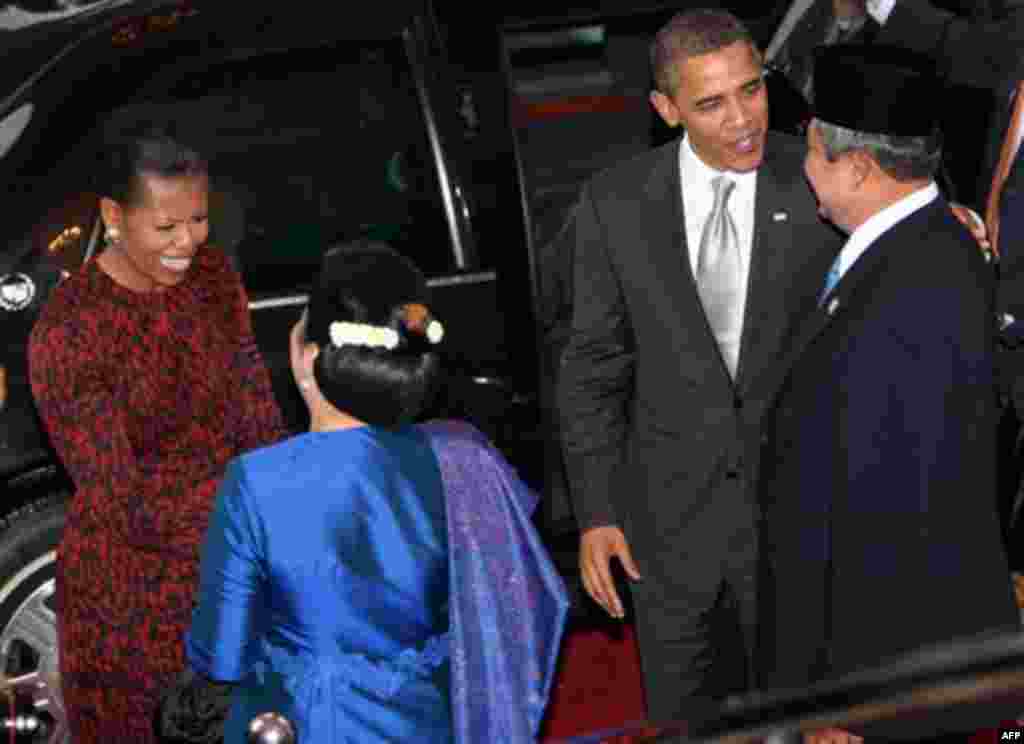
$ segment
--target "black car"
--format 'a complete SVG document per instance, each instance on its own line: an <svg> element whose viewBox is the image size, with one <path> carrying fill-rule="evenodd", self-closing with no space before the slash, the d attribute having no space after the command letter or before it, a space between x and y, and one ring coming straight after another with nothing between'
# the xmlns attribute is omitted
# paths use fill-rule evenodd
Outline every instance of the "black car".
<svg viewBox="0 0 1024 744"><path fill-rule="evenodd" d="M571 202L578 180L601 163L591 159L560 182L531 189L521 139L512 129L511 36L603 23L629 41L649 35L679 3L627 4L602 0L555 12L516 5L516 16L497 7L470 7L419 0L383 0L352 11L335 2L256 0L243 4L194 0L100 0L79 3L6 5L0 20L24 5L42 21L11 32L0 26L0 166L3 207L0 235L0 685L13 682L44 724L35 741L67 741L59 693L55 617L52 603L55 561L66 501L74 489L40 426L27 380L26 340L51 289L101 248L102 229L91 181L91 159L98 136L118 117L151 110L171 113L211 161L211 239L230 254L247 286L255 331L286 418L296 431L306 427L305 410L291 380L286 349L287 331L300 314L323 250L336 242L364 238L387 241L420 265L429 276L434 309L445 325L447 384L429 415L467 418L492 437L526 479L546 494L542 525L567 580L576 579L575 542L551 407L556 355L544 337L564 308L568 256L541 250ZM747 17L759 38L765 38L787 3L750 4L738 0L727 4ZM646 147L663 135L641 120L640 136L629 146ZM546 59L559 59L566 50L553 49Z"/></svg>
<svg viewBox="0 0 1024 744"><path fill-rule="evenodd" d="M57 648L53 605L55 551L71 486L39 425L27 380L25 346L32 323L51 289L99 249L101 233L96 195L90 191L90 160L98 134L117 117L148 111L169 111L211 159L211 239L230 253L246 283L256 335L287 418L296 431L305 427L304 411L290 378L286 343L324 249L336 242L364 238L387 241L418 263L428 275L435 311L445 324L449 382L430 415L468 417L491 436L534 482L540 481L536 346L527 224L497 51L476 61L470 74L453 75L434 16L417 2L382 2L362 7L356 17L335 3L197 3L144 0L26 35L21 46L10 50L13 77L0 87L0 166L5 174L0 269L0 321L3 337L0 384L0 681L17 679L47 726L37 740L66 741L57 685Z"/></svg>

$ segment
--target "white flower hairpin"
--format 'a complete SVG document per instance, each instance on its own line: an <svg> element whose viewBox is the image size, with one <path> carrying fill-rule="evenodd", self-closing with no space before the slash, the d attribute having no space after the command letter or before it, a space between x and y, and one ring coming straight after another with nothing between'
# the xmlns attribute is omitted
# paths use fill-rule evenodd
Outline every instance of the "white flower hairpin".
<svg viewBox="0 0 1024 744"><path fill-rule="evenodd" d="M428 340L432 344L437 344L444 338L444 330L442 324L436 320L431 320L427 325L425 334Z"/></svg>
<svg viewBox="0 0 1024 744"><path fill-rule="evenodd" d="M391 328L366 324L340 321L330 323L329 330L330 338L333 345L337 347L348 346L363 346L373 348L395 349L398 345L400 340L397 332Z"/></svg>
<svg viewBox="0 0 1024 744"><path fill-rule="evenodd" d="M398 347L400 340L399 332L389 327L343 321L336 321L331 323L328 330L332 344L337 347L348 346L359 346L392 350ZM442 324L431 316L428 309L423 304L411 303L403 306L401 320L407 330L423 335L431 345L435 345L441 342L445 334Z"/></svg>

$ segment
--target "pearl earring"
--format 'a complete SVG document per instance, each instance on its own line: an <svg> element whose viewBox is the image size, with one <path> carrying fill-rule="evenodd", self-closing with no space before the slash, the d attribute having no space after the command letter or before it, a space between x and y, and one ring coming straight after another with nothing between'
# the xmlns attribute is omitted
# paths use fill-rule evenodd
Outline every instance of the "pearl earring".
<svg viewBox="0 0 1024 744"><path fill-rule="evenodd" d="M111 226L106 228L105 238L107 242L112 244L117 243L120 239L120 234L118 228Z"/></svg>

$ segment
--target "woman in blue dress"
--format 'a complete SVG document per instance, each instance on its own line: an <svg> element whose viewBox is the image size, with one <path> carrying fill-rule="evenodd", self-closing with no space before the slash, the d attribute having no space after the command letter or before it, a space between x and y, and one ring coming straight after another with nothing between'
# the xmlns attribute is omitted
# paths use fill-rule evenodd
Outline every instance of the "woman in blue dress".
<svg viewBox="0 0 1024 744"><path fill-rule="evenodd" d="M186 657L199 679L235 683L223 740L243 743L249 721L261 712L276 711L291 719L301 744L400 742L528 742L536 738L551 682L567 606L564 589L529 521L537 499L475 428L455 422L411 423L424 407L440 374L437 348L444 330L427 308L425 279L408 261L384 246L357 243L329 251L307 310L291 334L291 368L311 415L310 432L232 460L221 486L203 550L199 599L186 640Z"/></svg>

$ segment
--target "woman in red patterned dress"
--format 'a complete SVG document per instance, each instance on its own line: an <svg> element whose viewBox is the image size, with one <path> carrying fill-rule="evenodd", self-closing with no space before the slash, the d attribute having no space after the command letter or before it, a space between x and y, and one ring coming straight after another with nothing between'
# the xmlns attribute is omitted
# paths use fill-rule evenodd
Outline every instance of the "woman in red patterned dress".
<svg viewBox="0 0 1024 744"><path fill-rule="evenodd" d="M278 440L286 433L252 332L244 286L223 253L207 244L208 175L205 159L176 139L169 125L139 122L109 140L104 149L100 205L108 247L55 289L33 330L29 350L32 389L42 418L76 487L57 558L57 593L62 689L72 731L78 744L152 741L151 720L159 691L183 669L182 636L192 610L200 545L215 492L227 461L237 454Z"/></svg>

